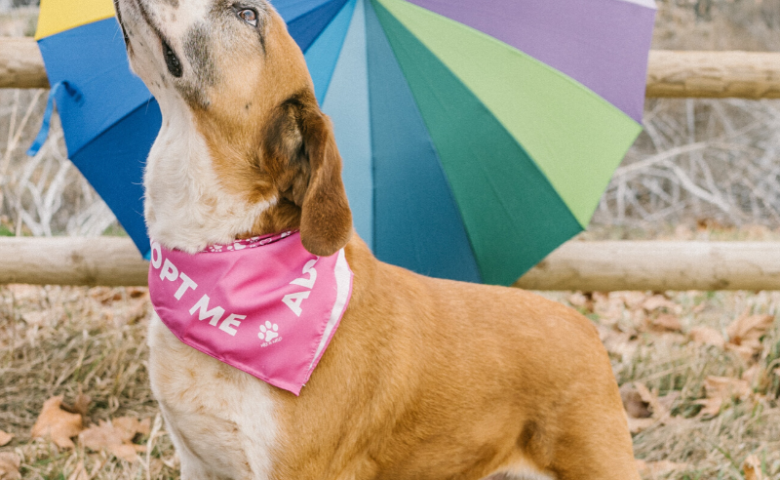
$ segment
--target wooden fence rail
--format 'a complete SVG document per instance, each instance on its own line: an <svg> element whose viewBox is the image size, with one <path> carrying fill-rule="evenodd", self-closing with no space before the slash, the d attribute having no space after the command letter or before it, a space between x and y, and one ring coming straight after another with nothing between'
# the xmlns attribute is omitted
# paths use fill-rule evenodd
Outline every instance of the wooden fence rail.
<svg viewBox="0 0 780 480"><path fill-rule="evenodd" d="M750 99L771 98L780 98L780 53L742 52L703 52L654 51L650 52L647 92L647 97L746 98ZM0 38L0 88L48 88L48 82L40 53L34 40L30 38Z"/></svg>
<svg viewBox="0 0 780 480"><path fill-rule="evenodd" d="M780 290L780 242L726 242L618 241L592 242L571 241L563 245L517 282L515 286L537 290L572 290L595 291L635 290ZM91 238L29 238L11 237L0 239L0 283L129 286L146 286L148 266L129 239L105 237Z"/></svg>

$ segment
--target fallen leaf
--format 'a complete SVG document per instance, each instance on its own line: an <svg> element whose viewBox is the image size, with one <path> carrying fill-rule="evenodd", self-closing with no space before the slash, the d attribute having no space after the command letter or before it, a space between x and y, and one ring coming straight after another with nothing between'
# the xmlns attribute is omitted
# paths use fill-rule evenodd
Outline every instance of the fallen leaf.
<svg viewBox="0 0 780 480"><path fill-rule="evenodd" d="M91 402L91 398L89 395L79 394L73 404L71 405L63 402L61 406L62 409L68 412L78 414L82 416L83 423L87 418L88 409Z"/></svg>
<svg viewBox="0 0 780 480"><path fill-rule="evenodd" d="M655 318L648 319L648 325L651 330L662 332L680 332L682 328L681 322L677 316L669 314L662 314Z"/></svg>
<svg viewBox="0 0 780 480"><path fill-rule="evenodd" d="M634 383L636 389L643 401L647 403L651 412L652 412L654 418L661 420L669 416L669 412L659 401L656 395L651 392L643 383L639 382Z"/></svg>
<svg viewBox="0 0 780 480"><path fill-rule="evenodd" d="M745 480L764 480L764 476L761 467L761 460L754 454L750 454L745 460L743 464L743 469L745 476Z"/></svg>
<svg viewBox="0 0 780 480"><path fill-rule="evenodd" d="M639 433L658 422L665 422L669 417L669 411L651 391L643 384L639 382L635 382L632 384L627 384L621 387L621 396L627 413L629 429L634 434Z"/></svg>
<svg viewBox="0 0 780 480"><path fill-rule="evenodd" d="M643 307L642 306L648 297L644 292L638 291L619 291L610 294L610 298L623 303L625 307L631 310L636 310Z"/></svg>
<svg viewBox="0 0 780 480"><path fill-rule="evenodd" d="M706 398L694 402L704 406L699 415L717 416L720 411L723 404L728 401L734 399L738 399L742 400L750 396L751 390L749 383L744 380L727 377L722 377L708 376L705 381Z"/></svg>
<svg viewBox="0 0 780 480"><path fill-rule="evenodd" d="M14 437L14 435L0 430L0 447L3 446L7 445Z"/></svg>
<svg viewBox="0 0 780 480"><path fill-rule="evenodd" d="M620 391L625 410L629 417L635 419L652 418L652 412L650 409L650 405L642 399L642 397L633 384L626 384L621 387Z"/></svg>
<svg viewBox="0 0 780 480"><path fill-rule="evenodd" d="M572 306L591 312L593 311L593 304L592 295L580 292L575 292L568 297L568 301Z"/></svg>
<svg viewBox="0 0 780 480"><path fill-rule="evenodd" d="M640 475L653 477L657 475L663 475L671 472L688 468L688 465L664 460L660 461L647 462L642 460L636 460L638 470Z"/></svg>
<svg viewBox="0 0 780 480"><path fill-rule="evenodd" d="M593 310L603 321L616 322L622 318L625 307L624 301L615 293L593 292L592 297L594 306Z"/></svg>
<svg viewBox="0 0 780 480"><path fill-rule="evenodd" d="M129 296L134 299L139 298L145 297L148 293L148 288L142 287L128 287L126 291Z"/></svg>
<svg viewBox="0 0 780 480"><path fill-rule="evenodd" d="M619 356L624 360L632 356L637 347L636 342L632 342L630 334L616 331L612 328L601 325L596 325L601 340L608 352Z"/></svg>
<svg viewBox="0 0 780 480"><path fill-rule="evenodd" d="M727 345L728 349L735 351L746 361L752 361L757 354L761 352L762 348L760 339L764 336L771 327L774 322L775 317L771 315L750 315L744 314L727 327L727 334L729 338Z"/></svg>
<svg viewBox="0 0 780 480"><path fill-rule="evenodd" d="M725 340L719 331L713 328L701 326L702 327L696 327L690 330L688 334L691 340L697 343L715 346L719 348L725 348Z"/></svg>
<svg viewBox="0 0 780 480"><path fill-rule="evenodd" d="M32 429L31 436L34 438L49 438L61 448L72 448L75 446L71 439L79 434L83 430L82 415L67 412L61 408L63 396L56 396L47 400L44 404L41 413Z"/></svg>
<svg viewBox="0 0 780 480"><path fill-rule="evenodd" d="M19 471L21 464L19 457L14 452L4 452L0 454L0 480L21 480L21 475Z"/></svg>
<svg viewBox="0 0 780 480"><path fill-rule="evenodd" d="M662 295L654 295L647 298L642 304L642 308L648 312L652 312L663 309L671 313L680 314L682 309L681 306L673 302L664 296Z"/></svg>
<svg viewBox="0 0 780 480"><path fill-rule="evenodd" d="M142 421L129 417L119 417L110 422L100 421L99 425L88 428L79 434L79 443L90 450L96 451L105 450L120 458L131 462L137 459L136 451L144 451L144 446L132 444L132 439L138 434L149 435L150 429L150 418Z"/></svg>
<svg viewBox="0 0 780 480"><path fill-rule="evenodd" d="M90 297L98 301L104 305L107 305L115 301L121 300L123 297L122 293L109 287L93 287L89 292Z"/></svg>

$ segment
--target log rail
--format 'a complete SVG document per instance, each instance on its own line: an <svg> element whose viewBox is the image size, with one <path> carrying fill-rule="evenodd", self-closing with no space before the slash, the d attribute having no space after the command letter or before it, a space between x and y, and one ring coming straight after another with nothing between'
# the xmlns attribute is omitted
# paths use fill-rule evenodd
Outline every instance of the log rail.
<svg viewBox="0 0 780 480"><path fill-rule="evenodd" d="M780 98L780 53L728 51L723 52L676 51L650 51L647 92L647 97L745 98L749 99ZM30 38L0 38L0 88L48 88L48 82L40 53L34 40Z"/></svg>
<svg viewBox="0 0 780 480"><path fill-rule="evenodd" d="M575 241L564 244L518 281L514 286L535 290L571 290L594 291L638 290L780 290L780 242L616 241ZM82 238L74 237L40 238L22 237L0 238L0 284L8 283L125 286L145 286L147 282L148 263L143 260L130 239L113 237Z"/></svg>

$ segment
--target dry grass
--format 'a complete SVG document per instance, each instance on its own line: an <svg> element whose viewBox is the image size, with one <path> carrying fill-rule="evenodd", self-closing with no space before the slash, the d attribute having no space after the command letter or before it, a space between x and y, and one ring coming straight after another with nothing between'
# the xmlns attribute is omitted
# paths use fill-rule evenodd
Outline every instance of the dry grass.
<svg viewBox="0 0 780 480"><path fill-rule="evenodd" d="M178 478L177 460L165 432L148 445L148 437L135 440L149 449L149 464L142 453L140 461L126 462L106 453L90 452L79 446L74 450L60 450L50 441L30 439L30 430L45 400L54 395L63 395L71 403L80 392L93 398L86 420L90 423L126 415L138 418L156 418L157 410L149 389L146 367L147 351L145 336L149 310L146 291L134 288L92 288L12 286L0 287L0 428L17 437L0 452L16 452L22 460L23 478L85 480L72 476L81 461L95 479ZM610 352L616 377L622 386L641 381L668 403L672 416L654 424L634 437L636 455L654 466L665 466L657 461L673 462L677 469L644 478L711 479L742 479L741 464L752 453L763 461L763 470L769 479L780 479L780 374L780 325L778 321L763 339L758 373L751 377L751 395L745 399L726 402L719 415L712 417L701 416L698 401L705 397L704 384L708 375L741 378L750 364L737 354L720 348L695 344L686 335L693 327L705 325L722 332L736 318L746 312L776 315L780 307L780 292L734 293L680 292L667 294L674 305L649 311L640 305L653 293L619 292L608 295L594 294L588 303L581 294L555 293L544 294L581 310L600 326ZM648 328L654 318L667 313L680 320L681 330L662 334Z"/></svg>
<svg viewBox="0 0 780 480"><path fill-rule="evenodd" d="M68 479L81 460L93 479L179 478L172 447L165 436L157 437L150 449L149 466L143 461L129 463L104 453L91 453L78 446L75 450L60 450L50 441L30 439L30 431L45 400L54 395L64 395L66 402L72 402L80 392L93 398L86 420L93 423L125 415L138 418L156 418L157 409L149 388L146 369L147 349L145 341L148 312L148 299L145 289L115 288L38 287L19 285L0 287L0 428L17 437L0 451L15 451L21 458L24 479ZM142 438L139 443L146 444L149 438Z"/></svg>

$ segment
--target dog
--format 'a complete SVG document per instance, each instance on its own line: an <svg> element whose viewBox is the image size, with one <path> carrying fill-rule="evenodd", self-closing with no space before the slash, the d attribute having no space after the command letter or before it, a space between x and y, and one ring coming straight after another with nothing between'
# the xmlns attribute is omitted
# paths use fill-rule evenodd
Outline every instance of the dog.
<svg viewBox="0 0 780 480"><path fill-rule="evenodd" d="M285 231L300 231L300 242L309 253L324 258L343 251L353 275L351 297L338 329L299 396L271 385L182 343L155 314L149 332L151 385L181 462L183 479L351 479L477 479L489 477L576 480L639 480L626 418L608 356L592 323L573 310L526 291L427 278L378 261L353 231L351 215L341 178L341 161L329 120L319 109L304 58L275 9L264 0L114 0L132 68L158 99L164 124L148 157L145 173L145 217L151 238L167 249L194 254L214 245Z"/></svg>

